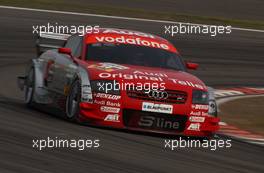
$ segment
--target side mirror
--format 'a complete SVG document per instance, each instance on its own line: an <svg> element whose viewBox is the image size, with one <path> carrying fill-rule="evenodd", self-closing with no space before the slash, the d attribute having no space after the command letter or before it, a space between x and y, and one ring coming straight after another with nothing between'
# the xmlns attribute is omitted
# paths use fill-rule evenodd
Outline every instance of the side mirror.
<svg viewBox="0 0 264 173"><path fill-rule="evenodd" d="M66 54L69 55L72 60L75 64L79 64L78 63L74 58L72 55L72 51L71 48L67 48L63 47L61 48L60 49L59 47L58 52L62 54Z"/></svg>
<svg viewBox="0 0 264 173"><path fill-rule="evenodd" d="M71 48L67 48L61 47L63 48L59 48L58 51L59 53L66 54L72 56L72 53Z"/></svg>
<svg viewBox="0 0 264 173"><path fill-rule="evenodd" d="M192 70L197 70L199 66L197 63L186 62L186 68Z"/></svg>

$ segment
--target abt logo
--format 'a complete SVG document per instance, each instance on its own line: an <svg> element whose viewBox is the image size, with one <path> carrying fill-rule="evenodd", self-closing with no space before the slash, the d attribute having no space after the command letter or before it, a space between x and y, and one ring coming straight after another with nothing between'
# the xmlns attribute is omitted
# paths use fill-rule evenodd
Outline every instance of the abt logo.
<svg viewBox="0 0 264 173"><path fill-rule="evenodd" d="M180 126L180 123L175 121L167 120L165 120L165 118L156 117L152 116L141 116L139 121L138 124L139 126L144 127L160 128L165 129L178 130Z"/></svg>

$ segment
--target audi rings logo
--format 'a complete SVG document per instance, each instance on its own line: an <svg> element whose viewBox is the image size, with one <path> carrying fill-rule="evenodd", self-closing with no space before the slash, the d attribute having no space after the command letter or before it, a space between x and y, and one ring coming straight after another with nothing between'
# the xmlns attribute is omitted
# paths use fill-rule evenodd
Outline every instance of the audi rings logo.
<svg viewBox="0 0 264 173"><path fill-rule="evenodd" d="M168 94L166 91L152 90L148 92L148 96L151 98L153 98L159 100L163 100L167 99L169 95Z"/></svg>

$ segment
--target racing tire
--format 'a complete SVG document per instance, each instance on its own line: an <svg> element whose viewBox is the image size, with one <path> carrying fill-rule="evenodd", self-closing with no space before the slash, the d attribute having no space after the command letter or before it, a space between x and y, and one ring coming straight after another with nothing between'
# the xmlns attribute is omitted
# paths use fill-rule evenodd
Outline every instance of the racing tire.
<svg viewBox="0 0 264 173"><path fill-rule="evenodd" d="M79 112L80 114L80 109L79 105L81 100L81 87L80 80L75 80L71 86L69 92L68 96L67 94L66 105L66 118L69 120L75 122L80 123L82 122Z"/></svg>
<svg viewBox="0 0 264 173"><path fill-rule="evenodd" d="M29 107L33 107L35 104L34 100L35 86L35 72L34 67L31 67L29 71L25 80L25 97L24 95L25 102L28 108Z"/></svg>
<svg viewBox="0 0 264 173"><path fill-rule="evenodd" d="M217 117L218 113L217 104L215 100L211 100L210 102L209 100L209 106L210 114L215 117Z"/></svg>

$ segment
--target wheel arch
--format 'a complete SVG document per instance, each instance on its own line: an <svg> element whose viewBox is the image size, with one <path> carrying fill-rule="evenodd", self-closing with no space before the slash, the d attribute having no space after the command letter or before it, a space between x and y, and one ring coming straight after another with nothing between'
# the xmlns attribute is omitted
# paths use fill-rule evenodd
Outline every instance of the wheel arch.
<svg viewBox="0 0 264 173"><path fill-rule="evenodd" d="M85 102L92 103L93 100L92 95L92 91L91 87L90 78L88 73L86 69L80 66L79 65L76 73L74 76L72 81L70 82L72 83L76 80L80 80L81 88L81 102Z"/></svg>
<svg viewBox="0 0 264 173"><path fill-rule="evenodd" d="M48 98L48 92L45 88L44 90L44 70L43 72L44 66L44 61L41 59L32 59L30 63L27 65L26 70L26 75L27 75L29 71L33 68L34 69L35 79L34 77L35 83L34 88L35 92L34 93L33 98L36 103L47 104L49 99Z"/></svg>

